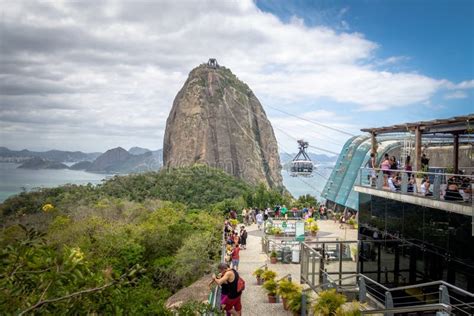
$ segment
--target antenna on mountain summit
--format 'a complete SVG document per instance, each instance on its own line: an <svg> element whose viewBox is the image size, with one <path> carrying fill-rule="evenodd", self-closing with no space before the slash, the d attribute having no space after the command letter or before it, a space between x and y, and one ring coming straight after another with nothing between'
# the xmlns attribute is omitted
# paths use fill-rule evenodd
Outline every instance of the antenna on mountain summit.
<svg viewBox="0 0 474 316"><path fill-rule="evenodd" d="M212 68L216 69L220 67L219 66L216 59L214 58L210 58L208 61L207 65Z"/></svg>

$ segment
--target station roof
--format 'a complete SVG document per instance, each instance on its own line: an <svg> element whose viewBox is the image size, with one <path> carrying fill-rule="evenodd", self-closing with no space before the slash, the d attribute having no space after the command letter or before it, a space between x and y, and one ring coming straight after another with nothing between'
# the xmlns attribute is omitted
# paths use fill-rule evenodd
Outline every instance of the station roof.
<svg viewBox="0 0 474 316"><path fill-rule="evenodd" d="M363 132L373 133L377 134L410 132L415 131L416 128L419 128L423 134L447 133L454 134L462 134L473 133L474 129L474 114L469 114L464 116L460 116L444 119L439 119L428 121L422 121L410 123L406 123L389 126L374 128L365 128L360 130Z"/></svg>

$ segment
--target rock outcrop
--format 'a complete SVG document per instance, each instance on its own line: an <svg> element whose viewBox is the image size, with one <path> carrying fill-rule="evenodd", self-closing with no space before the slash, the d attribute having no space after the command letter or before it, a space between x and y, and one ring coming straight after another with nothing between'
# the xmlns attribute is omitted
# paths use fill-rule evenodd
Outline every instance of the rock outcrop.
<svg viewBox="0 0 474 316"><path fill-rule="evenodd" d="M247 85L241 81L227 68L202 64L191 71L187 80L175 99L167 121L163 150L164 167L171 167L189 166L198 163L220 168L231 174L248 182L254 184L264 183L273 188L282 187L281 167L277 143L272 127L258 99Z"/></svg>

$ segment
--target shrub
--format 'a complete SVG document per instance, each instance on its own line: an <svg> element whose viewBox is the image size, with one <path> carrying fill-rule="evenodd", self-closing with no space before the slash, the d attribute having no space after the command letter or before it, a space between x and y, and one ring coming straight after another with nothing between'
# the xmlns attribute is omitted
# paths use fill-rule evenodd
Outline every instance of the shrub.
<svg viewBox="0 0 474 316"><path fill-rule="evenodd" d="M276 293L278 286L275 280L273 279L269 279L263 283L263 287L268 293L268 294L273 296L277 294Z"/></svg>
<svg viewBox="0 0 474 316"><path fill-rule="evenodd" d="M281 296L283 298L288 299L293 295L297 293L301 292L301 287L297 284L285 278L285 279L279 281L278 284L277 294Z"/></svg>
<svg viewBox="0 0 474 316"><path fill-rule="evenodd" d="M256 269L253 273L253 275L257 277L258 278L260 278L265 271L264 269L260 268Z"/></svg>
<svg viewBox="0 0 474 316"><path fill-rule="evenodd" d="M265 270L260 277L266 281L270 280L274 280L276 278L277 274L277 273L271 270Z"/></svg>
<svg viewBox="0 0 474 316"><path fill-rule="evenodd" d="M341 307L346 301L346 297L344 295L337 293L335 289L328 290L322 291L318 293L318 297L313 307L316 314L318 313L321 315L336 315L337 309Z"/></svg>

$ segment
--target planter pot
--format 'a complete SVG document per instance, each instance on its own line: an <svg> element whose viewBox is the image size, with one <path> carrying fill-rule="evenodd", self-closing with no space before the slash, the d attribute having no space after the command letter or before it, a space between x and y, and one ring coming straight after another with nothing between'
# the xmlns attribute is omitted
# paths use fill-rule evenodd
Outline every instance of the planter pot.
<svg viewBox="0 0 474 316"><path fill-rule="evenodd" d="M315 237L317 235L317 231L314 232L312 231L310 232L311 236Z"/></svg>
<svg viewBox="0 0 474 316"><path fill-rule="evenodd" d="M257 279L257 285L262 285L263 283L263 279L259 277L255 278Z"/></svg>
<svg viewBox="0 0 474 316"><path fill-rule="evenodd" d="M274 264L278 263L277 262L277 258L275 257L271 257L270 260L271 258L271 263Z"/></svg>
<svg viewBox="0 0 474 316"><path fill-rule="evenodd" d="M276 295L274 295L268 294L268 297L269 303L276 303Z"/></svg>
<svg viewBox="0 0 474 316"><path fill-rule="evenodd" d="M282 296L282 301L284 310L289 310L289 307L287 303L288 303L286 298L283 298Z"/></svg>

